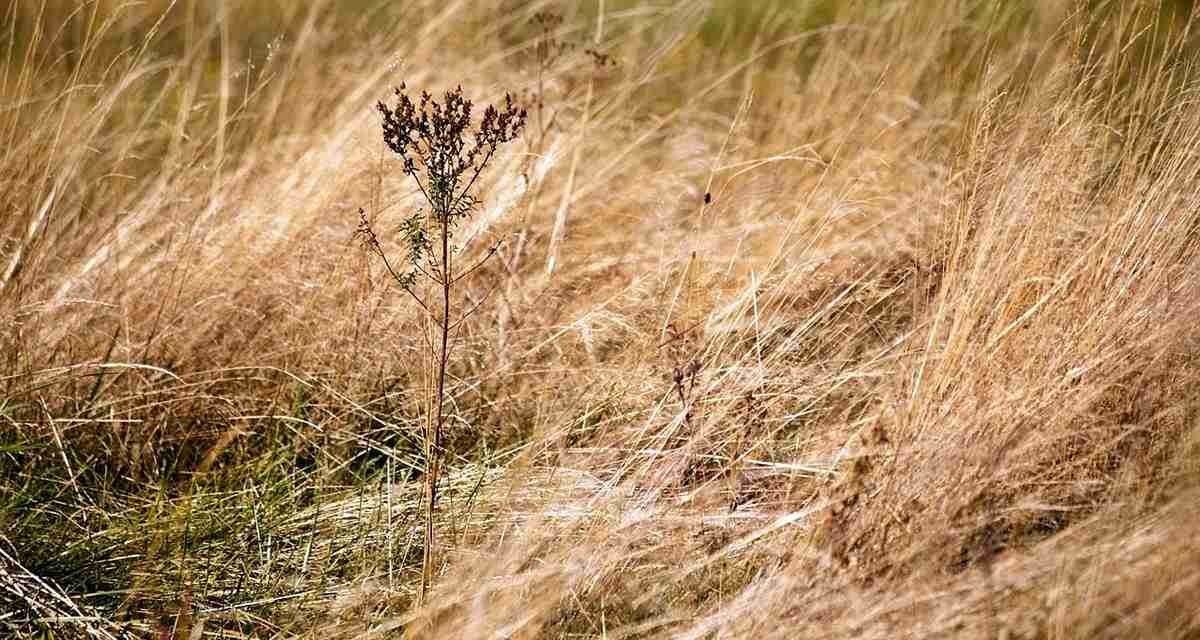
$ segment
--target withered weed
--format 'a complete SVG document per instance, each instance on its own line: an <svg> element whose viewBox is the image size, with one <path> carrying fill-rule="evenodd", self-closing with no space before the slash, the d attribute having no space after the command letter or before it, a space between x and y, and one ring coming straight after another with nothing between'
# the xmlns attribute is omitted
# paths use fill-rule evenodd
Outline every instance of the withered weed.
<svg viewBox="0 0 1200 640"><path fill-rule="evenodd" d="M487 106L477 127L472 127L473 104L460 87L446 92L441 102L426 91L414 102L402 85L394 91L398 101L393 107L381 101L377 106L382 118L383 141L403 162L403 173L410 178L429 208L415 209L398 228L407 251L401 263L394 262L387 255L364 210L360 210L359 235L366 249L381 259L391 277L423 310L426 323L423 335L427 358L427 407L424 446L425 459L424 492L425 538L418 603L425 601L437 562L435 522L445 409L446 380L454 333L479 305L464 309L455 305L455 287L476 272L497 252L499 244L490 245L484 256L466 268L456 266L456 258L463 248L453 245L457 227L477 210L482 201L472 193L478 180L501 146L516 139L525 127L527 111L506 93L502 107Z"/></svg>

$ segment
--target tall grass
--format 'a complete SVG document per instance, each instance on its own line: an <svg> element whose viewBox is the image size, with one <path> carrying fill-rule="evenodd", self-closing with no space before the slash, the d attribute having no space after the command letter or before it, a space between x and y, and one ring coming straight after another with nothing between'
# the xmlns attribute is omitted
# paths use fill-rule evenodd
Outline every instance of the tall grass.
<svg viewBox="0 0 1200 640"><path fill-rule="evenodd" d="M750 13L739 3L242 2L61 3L9 2L0 59L0 630L18 635L328 637L1193 637L1200 632L1198 387L1200 180L1195 18L1173 3L779 2ZM482 193L490 205L463 230L463 252L483 256L487 237L504 237L498 268L463 286L468 300L496 292L466 323L448 370L440 537L446 564L425 607L413 607L422 576L420 316L352 241L359 206L383 229L419 203L380 142L374 105L401 77L414 87L455 87L489 103L511 87L541 90L553 122L535 148L498 158ZM538 10L564 14L555 37L582 43L545 70L530 64ZM583 47L611 54L620 64L599 73Z"/></svg>

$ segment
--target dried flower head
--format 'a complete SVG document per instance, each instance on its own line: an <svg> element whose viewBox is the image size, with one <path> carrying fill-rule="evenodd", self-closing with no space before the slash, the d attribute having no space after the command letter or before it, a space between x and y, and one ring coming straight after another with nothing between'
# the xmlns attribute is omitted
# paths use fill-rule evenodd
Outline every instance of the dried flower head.
<svg viewBox="0 0 1200 640"><path fill-rule="evenodd" d="M416 102L405 92L406 86L402 84L394 90L398 100L394 107L379 101L377 108L383 116L383 138L388 147L403 160L403 172L410 176L430 206L431 215L427 216L423 210L413 211L398 227L407 247L407 261L412 270L401 273L387 266L398 283L408 291L415 284L419 273L430 275L439 282L444 279L446 261L436 256L433 244L435 240L448 242L460 220L470 215L480 202L470 191L500 146L519 137L525 126L527 110L518 106L511 94L506 94L502 108L488 105L477 126L472 126L473 103L464 95L461 86L445 93L442 102L424 91ZM364 216L359 232L372 252L382 255L380 246Z"/></svg>
<svg viewBox="0 0 1200 640"><path fill-rule="evenodd" d="M469 191L474 182L500 146L518 137L525 126L526 110L516 105L511 94L506 94L503 109L487 106L477 129L471 129L473 103L464 96L461 86L445 93L443 102L439 102L427 92L423 92L417 104L404 92L405 84L394 90L399 102L393 108L382 101L376 106L383 116L383 138L389 148L404 159L404 172L414 179L438 215L458 216L465 215L456 205Z"/></svg>

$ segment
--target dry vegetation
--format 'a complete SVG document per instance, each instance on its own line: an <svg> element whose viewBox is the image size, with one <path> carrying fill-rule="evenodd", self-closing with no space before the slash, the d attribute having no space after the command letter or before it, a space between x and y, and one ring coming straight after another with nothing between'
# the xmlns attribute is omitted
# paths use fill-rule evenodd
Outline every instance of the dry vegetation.
<svg viewBox="0 0 1200 640"><path fill-rule="evenodd" d="M1200 638L1200 110L1196 28L1180 3L905 1L519 3L367 0L125 3L10 0L0 15L0 635L32 637L311 638L996 638ZM459 236L468 255L502 241L495 261L464 286L464 301L484 301L464 326L449 367L438 545L444 550L429 603L413 607L421 576L424 400L419 311L352 238L363 206L383 240L420 200L383 143L375 103L400 82L434 92L458 85L483 104L514 90L530 105L530 131L494 161L480 194L486 204Z"/></svg>

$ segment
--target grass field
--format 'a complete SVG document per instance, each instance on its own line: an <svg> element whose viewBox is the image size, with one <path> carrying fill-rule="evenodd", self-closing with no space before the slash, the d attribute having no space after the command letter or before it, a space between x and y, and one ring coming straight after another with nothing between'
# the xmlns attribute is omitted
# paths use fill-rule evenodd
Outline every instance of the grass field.
<svg viewBox="0 0 1200 640"><path fill-rule="evenodd" d="M1006 638L1200 638L1200 67L1200 19L1186 2L906 0L797 1L228 0L8 0L0 8L0 637L27 638ZM501 249L460 291L477 310L462 326L450 363L438 533L443 549L428 603L415 605L422 564L427 374L420 311L353 237L363 207L390 252L404 250L390 232L420 201L383 141L376 104L402 82L415 91L459 87L481 106L514 91L531 108L527 131L492 163L460 248L470 262L499 240ZM572 45L550 59L537 56L545 38ZM563 17L551 33L537 29L539 10Z"/></svg>

